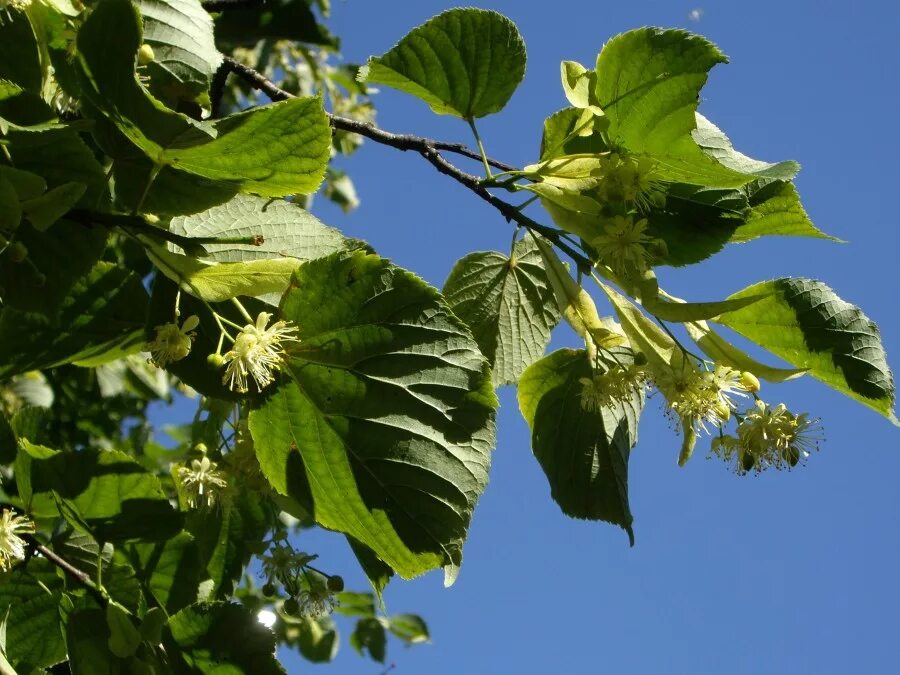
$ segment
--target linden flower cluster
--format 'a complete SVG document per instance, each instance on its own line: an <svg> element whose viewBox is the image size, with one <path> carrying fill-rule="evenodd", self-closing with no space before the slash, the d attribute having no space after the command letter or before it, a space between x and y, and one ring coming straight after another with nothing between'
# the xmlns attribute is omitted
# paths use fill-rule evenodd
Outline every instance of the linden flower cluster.
<svg viewBox="0 0 900 675"><path fill-rule="evenodd" d="M736 473L741 474L754 470L758 473L768 468L789 469L806 460L813 450L818 450L821 428L817 420L811 420L806 413L793 414L782 403L773 408L758 399L754 408L747 410L737 427L735 435L722 435L714 439L711 448L712 453L733 465Z"/></svg>
<svg viewBox="0 0 900 675"><path fill-rule="evenodd" d="M255 325L247 324L237 336L230 351L223 355L223 361L227 364L222 383L231 389L241 393L248 392L248 378L252 378L260 391L274 381L273 371L278 371L283 364L283 342L298 342L296 327L281 319L267 327L271 314L262 311L258 316Z"/></svg>
<svg viewBox="0 0 900 675"><path fill-rule="evenodd" d="M664 241L647 235L648 220L644 219L635 220L632 215L626 216L615 216L603 223L603 233L593 238L590 243L597 252L598 261L612 269L618 274L625 276L634 272L642 272L649 268L653 257L652 248L660 249L665 247Z"/></svg>
<svg viewBox="0 0 900 675"><path fill-rule="evenodd" d="M632 400L635 395L640 393L646 385L646 376L642 369L633 365L626 367L617 365L602 373L596 373L590 378L578 378L582 388L580 395L581 408L589 412L596 412L605 407L618 403L624 403Z"/></svg>
<svg viewBox="0 0 900 675"><path fill-rule="evenodd" d="M263 593L270 596L275 594L275 587L272 580L276 579L281 582L289 596L283 604L282 609L289 615L315 618L331 613L336 605L335 593L343 590L343 578L336 576L327 576L313 571L307 572L306 568L308 564L315 560L318 556L294 550L282 537L272 541L268 553L262 557L263 572L269 580L263 588Z"/></svg>
<svg viewBox="0 0 900 675"><path fill-rule="evenodd" d="M190 466L178 466L176 473L181 489L191 508L211 508L221 501L224 491L228 484L224 473L217 469L217 464L204 455L202 458L193 460Z"/></svg>
<svg viewBox="0 0 900 675"><path fill-rule="evenodd" d="M743 373L727 366L716 364L714 371L704 371L694 368L685 371L681 377L671 378L658 378L655 383L668 401L670 410L678 416L683 427L708 433L707 423L720 427L729 421L732 411L737 407L731 399L732 396L746 396L748 392L758 389L758 380L749 373Z"/></svg>
<svg viewBox="0 0 900 675"><path fill-rule="evenodd" d="M25 541L18 535L25 534L32 534L35 530L35 526L27 517L18 515L10 510L3 510L0 516L0 572L7 571L17 562L25 558Z"/></svg>
<svg viewBox="0 0 900 675"><path fill-rule="evenodd" d="M622 155L617 153L611 153L604 160L602 170L602 178L597 187L597 196L602 202L635 204L642 210L646 210L651 205L654 195L658 190L658 182L654 177L653 162L650 158L639 156Z"/></svg>
<svg viewBox="0 0 900 675"><path fill-rule="evenodd" d="M146 345L146 350L151 353L150 362L160 368L164 368L170 363L184 359L190 352L193 338L197 335L194 330L199 324L199 319L195 314L187 318L180 327L175 323L168 323L155 327L155 339Z"/></svg>

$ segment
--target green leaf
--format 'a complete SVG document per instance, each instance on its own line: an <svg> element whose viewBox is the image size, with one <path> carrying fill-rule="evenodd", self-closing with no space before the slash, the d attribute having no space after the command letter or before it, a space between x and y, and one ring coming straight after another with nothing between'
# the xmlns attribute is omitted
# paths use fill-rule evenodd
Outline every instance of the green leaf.
<svg viewBox="0 0 900 675"><path fill-rule="evenodd" d="M594 72L590 71L581 64L574 61L562 61L560 65L562 83L565 95L571 105L580 109L586 108L593 103L596 84L596 76Z"/></svg>
<svg viewBox="0 0 900 675"><path fill-rule="evenodd" d="M771 382L782 382L799 377L806 373L808 369L788 369L772 367L755 360L744 352L728 342L709 327L705 321L685 322L685 327L689 335L706 355L718 362L743 371L749 371Z"/></svg>
<svg viewBox="0 0 900 675"><path fill-rule="evenodd" d="M365 618L358 621L354 630L349 639L351 645L358 654L363 655L366 650L371 658L380 663L384 663L386 648L386 631L381 622L375 618Z"/></svg>
<svg viewBox="0 0 900 675"><path fill-rule="evenodd" d="M794 178L800 169L800 165L795 161L789 160L776 163L769 163L751 158L735 150L731 142L725 134L709 120L698 112L696 116L696 127L692 133L694 139L707 155L715 159L722 165L744 174L752 174L765 178L777 179L788 181Z"/></svg>
<svg viewBox="0 0 900 675"><path fill-rule="evenodd" d="M740 310L721 316L718 321L799 368L809 369L809 374L835 389L865 404L899 425L893 411L894 384L877 326L858 307L844 301L822 282L801 278L782 278L755 284L731 296L735 298L771 292L770 297Z"/></svg>
<svg viewBox="0 0 900 675"><path fill-rule="evenodd" d="M0 23L0 79L14 83L33 93L41 93L42 74L37 40L26 13L17 7L6 5L3 11L3 19Z"/></svg>
<svg viewBox="0 0 900 675"><path fill-rule="evenodd" d="M6 616L6 658L22 673L61 662L66 656L66 648L60 626L58 607L63 589L63 582L50 562L40 558L32 558L26 567L3 573L0 577L0 607Z"/></svg>
<svg viewBox="0 0 900 675"><path fill-rule="evenodd" d="M47 187L46 183L42 177L34 173L8 166L0 165L0 178L6 179L12 186L17 196L18 200L27 200L36 198L45 192Z"/></svg>
<svg viewBox="0 0 900 675"><path fill-rule="evenodd" d="M350 617L373 618L376 616L375 602L373 594L369 593L347 592L342 592L336 595L335 613Z"/></svg>
<svg viewBox="0 0 900 675"><path fill-rule="evenodd" d="M59 126L38 131L10 131L8 148L12 161L17 168L39 174L50 189L72 182L84 184L87 188L79 203L92 208L96 207L106 189L106 174L91 150L80 137L76 130L70 127Z"/></svg>
<svg viewBox="0 0 900 675"><path fill-rule="evenodd" d="M108 645L111 653L120 658L126 658L132 656L136 651L141 642L141 635L127 612L115 603L111 602L106 606L106 619L109 632Z"/></svg>
<svg viewBox="0 0 900 675"><path fill-rule="evenodd" d="M519 382L518 397L520 409L532 432L532 448L550 483L552 497L567 515L577 518L606 521L620 526L626 531L633 546L634 540L628 497L627 474L630 451L637 439L637 423L643 403L639 394L626 404L617 404L594 411L585 410L581 403L582 378L592 378L593 371L585 350L564 349L556 351L532 365L525 372Z"/></svg>
<svg viewBox="0 0 900 675"><path fill-rule="evenodd" d="M4 354L0 367L0 379L14 374L73 362L98 363L106 359L117 358L142 348L147 296L138 275L110 263L100 262L74 284L62 302L54 320L33 312L23 312L7 307L0 312L0 353Z"/></svg>
<svg viewBox="0 0 900 675"><path fill-rule="evenodd" d="M200 559L194 537L187 532L180 532L174 537L164 542L131 544L125 547L125 555L133 566L138 577L156 600L168 613L175 613L196 600L198 585L201 579Z"/></svg>
<svg viewBox="0 0 900 675"><path fill-rule="evenodd" d="M327 28L318 23L308 0L275 0L261 5L238 5L231 7L216 18L215 27L216 37L220 44L253 47L261 40L287 40L334 48L339 48L339 40L329 32Z"/></svg>
<svg viewBox="0 0 900 675"><path fill-rule="evenodd" d="M97 608L85 608L70 612L66 622L66 642L69 660L69 666L73 675L124 675L129 672L125 661L121 660L112 653L109 647L110 631L104 610Z"/></svg>
<svg viewBox="0 0 900 675"><path fill-rule="evenodd" d="M656 317L665 321L682 322L712 319L751 305L767 297L764 293L756 295L729 299L724 301L691 303L683 302L669 302L658 298L642 297L642 303L645 308Z"/></svg>
<svg viewBox="0 0 900 675"><path fill-rule="evenodd" d="M154 59L148 66L152 79L163 79L165 89L179 85L195 96L206 92L209 88L212 77L221 62L222 58L215 45L212 19L199 0L140 0L139 7L144 20L143 42L153 47Z"/></svg>
<svg viewBox="0 0 900 675"><path fill-rule="evenodd" d="M299 621L299 633L297 645L303 657L314 663L327 663L332 661L337 653L339 645L338 635L333 621L328 615L315 618L309 617L302 617Z"/></svg>
<svg viewBox="0 0 900 675"><path fill-rule="evenodd" d="M20 223L22 215L22 210L18 195L14 187L10 181L2 175L0 175L0 227L5 231L10 232L16 230ZM7 261L6 265L11 264Z"/></svg>
<svg viewBox="0 0 900 675"><path fill-rule="evenodd" d="M390 580L394 576L394 571L390 566L386 564L369 548L348 536L347 538L352 550L371 585L380 602L383 602L383 592Z"/></svg>
<svg viewBox="0 0 900 675"><path fill-rule="evenodd" d="M252 613L240 605L224 603L202 603L192 605L175 614L169 621L164 641L173 652L173 661L177 659L181 663L173 663L175 672L220 673L230 675L283 675L284 671L275 657L275 636L270 630L262 625Z"/></svg>
<svg viewBox="0 0 900 675"><path fill-rule="evenodd" d="M263 240L260 245L229 243L203 245L210 255L205 259L220 262L240 262L281 257L295 258L301 262L346 249L346 240L339 231L323 224L312 214L293 203L280 200L270 200L248 195L239 195L224 204L190 216L172 218L169 231L189 237L244 238L259 236Z"/></svg>
<svg viewBox="0 0 900 675"><path fill-rule="evenodd" d="M388 627L391 633L408 644L416 644L430 641L430 635L426 623L420 616L412 614L398 614L390 617L388 621Z"/></svg>
<svg viewBox="0 0 900 675"><path fill-rule="evenodd" d="M187 528L194 536L200 555L201 566L213 583L212 597L219 598L229 597L253 555L264 548L261 544L271 524L271 514L263 497L257 493L242 488L234 495L229 503L223 504L217 509L193 510L188 517Z"/></svg>
<svg viewBox="0 0 900 675"><path fill-rule="evenodd" d="M603 152L609 149L604 142L600 133L593 133L588 136L579 135L578 130L583 123L582 116L582 111L576 108L566 108L551 115L545 119L539 157L542 161L565 155L592 154Z"/></svg>
<svg viewBox="0 0 900 675"><path fill-rule="evenodd" d="M475 502L485 487L494 432L493 412L496 405L487 365L466 327L453 314L439 294L418 278L376 256L357 252L344 256L337 254L309 262L299 268L282 302L282 317L299 326L301 345L288 351L284 382L250 416L250 426L262 470L276 490L285 494L304 492L312 495L317 523L348 534L370 548L405 579L445 564L451 571L462 562L462 546Z"/></svg>
<svg viewBox="0 0 900 675"><path fill-rule="evenodd" d="M172 507L157 478L124 453L114 450L98 452L85 450L80 452L60 452L46 458L43 453L32 456L31 469L32 487L35 493L52 491L61 499L71 503L99 541L149 540L159 541L171 538L181 529L181 516Z"/></svg>
<svg viewBox="0 0 900 675"><path fill-rule="evenodd" d="M654 323L632 302L605 284L600 284L612 304L634 351L642 353L647 359L648 368L658 373L679 373L690 366L682 350L674 340Z"/></svg>
<svg viewBox="0 0 900 675"><path fill-rule="evenodd" d="M803 207L796 189L792 183L776 180L759 186L750 195L750 211L745 222L736 229L730 239L731 242L745 242L763 236L779 235L784 236L803 236L840 241L815 227Z"/></svg>
<svg viewBox="0 0 900 675"><path fill-rule="evenodd" d="M436 114L448 114L471 120L499 111L504 107L524 75L526 62L525 46L515 24L497 12L470 8L458 8L444 12L411 31L394 47L383 56L371 58L359 75L360 81L386 85L422 99Z"/></svg>
<svg viewBox="0 0 900 675"><path fill-rule="evenodd" d="M482 352L492 364L494 387L515 383L524 369L542 355L549 341L552 328L559 322L560 315L540 254L530 234L516 243L510 257L496 252L478 252L467 255L457 262L444 285L443 293L452 311L469 326Z"/></svg>
<svg viewBox="0 0 900 675"><path fill-rule="evenodd" d="M647 235L662 240L666 247L655 254L655 264L682 266L700 262L721 250L729 241L744 219L744 213L735 210L747 206L746 199L739 200L740 191L698 187L685 184L674 184L669 187L663 207L651 209L647 215L648 224Z"/></svg>
<svg viewBox="0 0 900 675"><path fill-rule="evenodd" d="M36 230L45 231L77 204L85 192L86 186L81 183L70 182L56 187L39 197L23 202L22 207L24 213Z"/></svg>
<svg viewBox="0 0 900 675"><path fill-rule="evenodd" d="M659 179L720 187L738 187L750 181L752 177L724 166L707 155L691 135L697 124L695 115L700 90L707 80L707 73L715 64L727 62L727 58L714 44L699 36L677 29L640 28L618 35L605 44L597 60L597 98L609 121L609 137L632 153L644 153L656 160L655 173Z"/></svg>
<svg viewBox="0 0 900 675"><path fill-rule="evenodd" d="M107 240L107 233L104 229L96 227L91 228L66 220L56 222L43 233L29 224L23 224L17 232L17 239L26 246L31 264L0 264L0 287L4 301L14 309L44 314L52 319L78 283L83 281L103 254Z"/></svg>
<svg viewBox="0 0 900 675"><path fill-rule="evenodd" d="M84 93L93 105L113 122L124 135L150 158L157 167L170 167L212 180L227 183L243 191L274 197L314 192L322 180L329 157L331 130L319 97L300 97L256 108L220 119L201 123L166 108L140 85L134 70L135 56L142 42L141 22L130 0L105 0L91 14L78 33L78 53L82 69Z"/></svg>
<svg viewBox="0 0 900 675"><path fill-rule="evenodd" d="M176 283L186 292L208 302L221 302L242 295L251 297L273 293L282 293L287 287L293 272L300 262L293 258L270 258L231 263L211 263L188 256L171 253L163 247L149 243L145 248L149 258L163 274Z"/></svg>

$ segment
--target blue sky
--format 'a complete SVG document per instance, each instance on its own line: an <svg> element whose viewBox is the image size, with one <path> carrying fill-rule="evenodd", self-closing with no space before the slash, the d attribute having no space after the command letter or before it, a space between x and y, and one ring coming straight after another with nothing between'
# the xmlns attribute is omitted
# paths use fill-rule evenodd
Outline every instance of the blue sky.
<svg viewBox="0 0 900 675"><path fill-rule="evenodd" d="M900 659L898 630L900 547L900 430L869 410L810 379L763 389L764 398L822 417L828 439L804 469L737 478L718 461L706 461L704 440L685 469L676 467L679 440L661 416L659 399L649 401L629 468L636 546L630 549L624 532L605 524L572 521L562 515L533 456L512 388L502 390L498 442L489 486L476 510L457 585L444 590L439 572L412 582L393 581L385 596L389 612L419 612L428 620L434 643L406 650L394 640L387 653L395 674L530 673L868 673L891 671ZM574 59L591 66L601 45L613 34L642 25L684 27L708 36L730 56L733 63L715 68L699 109L730 136L740 151L764 160L796 159L805 166L796 183L812 218L822 229L850 243L777 238L733 246L697 268L659 271L669 292L698 301L719 299L755 281L791 274L822 279L878 322L893 366L900 364L900 327L893 285L900 246L894 201L898 189L896 115L898 106L896 34L900 13L894 3L807 2L570 2L563 3L481 2L515 20L525 39L530 59L525 80L504 111L478 124L490 155L521 166L536 159L543 117L565 105L558 76L560 59ZM421 158L369 143L343 165L355 180L363 205L347 217L319 200L313 210L326 222L371 243L381 253L440 287L456 259L474 250L506 250L510 226L486 205L430 168ZM387 50L411 28L452 5L446 2L335 2L330 26L342 37L346 60L356 62ZM436 117L420 101L385 89L377 99L381 127L468 142L468 128L458 120ZM366 585L340 536L314 532L302 538L301 548L320 554L323 568L342 572L351 588ZM346 629L336 663L319 668L286 654L289 671L376 674L384 668L357 656L346 642ZM553 346L575 344L563 330ZM699 21L688 20L694 8L703 10Z"/></svg>

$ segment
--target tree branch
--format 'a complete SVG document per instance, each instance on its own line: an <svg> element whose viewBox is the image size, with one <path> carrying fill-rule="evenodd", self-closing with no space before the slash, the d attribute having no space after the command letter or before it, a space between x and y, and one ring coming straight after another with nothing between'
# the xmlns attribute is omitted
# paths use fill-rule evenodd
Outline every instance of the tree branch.
<svg viewBox="0 0 900 675"><path fill-rule="evenodd" d="M32 548L51 563L59 568L68 576L86 588L102 607L105 607L109 599L106 593L92 580L88 574L74 566L63 558L41 543L33 535L23 534L21 537L27 541Z"/></svg>
<svg viewBox="0 0 900 675"><path fill-rule="evenodd" d="M267 5L266 0L209 0L201 3L203 9L209 12L218 12L238 8L263 6Z"/></svg>
<svg viewBox="0 0 900 675"><path fill-rule="evenodd" d="M482 156L462 143L451 143L409 134L398 134L382 130L369 123L361 122L353 119L326 113L333 128L361 135L381 144L387 145L403 151L413 151L420 152L429 147L436 150L450 152L464 156L481 162ZM223 64L253 87L267 95L273 101L286 100L295 96L280 88L257 71L229 57L225 57ZM488 157L488 164L502 171L516 171L517 167Z"/></svg>
<svg viewBox="0 0 900 675"><path fill-rule="evenodd" d="M464 172L448 161L440 154L441 150L458 154L480 161L483 157L463 144L443 142L410 134L397 134L380 129L371 124L334 115L328 114L332 127L361 135L374 141L404 151L414 151L420 154L441 173L454 179L493 206L509 221L513 221L545 237L583 267L591 268L592 264L590 260L563 240L557 230L543 225L524 215L519 208L498 198L487 190L478 177ZM287 100L294 97L256 71L226 56L225 61L232 70L252 86L265 94L273 101ZM488 158L488 164L503 171L514 171L517 167Z"/></svg>

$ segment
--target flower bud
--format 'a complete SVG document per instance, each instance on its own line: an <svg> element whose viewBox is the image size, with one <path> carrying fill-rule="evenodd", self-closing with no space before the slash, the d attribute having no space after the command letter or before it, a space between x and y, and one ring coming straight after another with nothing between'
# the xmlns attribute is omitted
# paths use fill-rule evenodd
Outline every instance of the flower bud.
<svg viewBox="0 0 900 675"><path fill-rule="evenodd" d="M24 261L28 254L28 250L26 246L20 242L17 241L10 244L7 250L7 254L11 262L20 263Z"/></svg>
<svg viewBox="0 0 900 675"><path fill-rule="evenodd" d="M327 582L327 588L330 592L334 593L338 593L344 591L344 581L342 577L336 575L328 577Z"/></svg>
<svg viewBox="0 0 900 675"><path fill-rule="evenodd" d="M141 46L138 52L138 65L144 66L155 60L155 56L153 48L149 44L145 43L141 45Z"/></svg>
<svg viewBox="0 0 900 675"><path fill-rule="evenodd" d="M741 383L748 392L754 393L760 391L760 381L754 374L748 371L743 371L741 374Z"/></svg>
<svg viewBox="0 0 900 675"><path fill-rule="evenodd" d="M714 411L716 415L723 424L727 422L730 418L731 414L731 410L729 406L724 402L720 400L714 406Z"/></svg>
<svg viewBox="0 0 900 675"><path fill-rule="evenodd" d="M207 358L207 365L213 370L220 368L224 363L224 359L222 355L213 353L215 354L210 354Z"/></svg>
<svg viewBox="0 0 900 675"><path fill-rule="evenodd" d="M264 596L269 597L274 596L277 590L275 584L271 582L267 582L261 589Z"/></svg>
<svg viewBox="0 0 900 675"><path fill-rule="evenodd" d="M299 603L296 598L291 597L284 601L282 608L285 614L292 616L298 616L300 612L300 608Z"/></svg>

